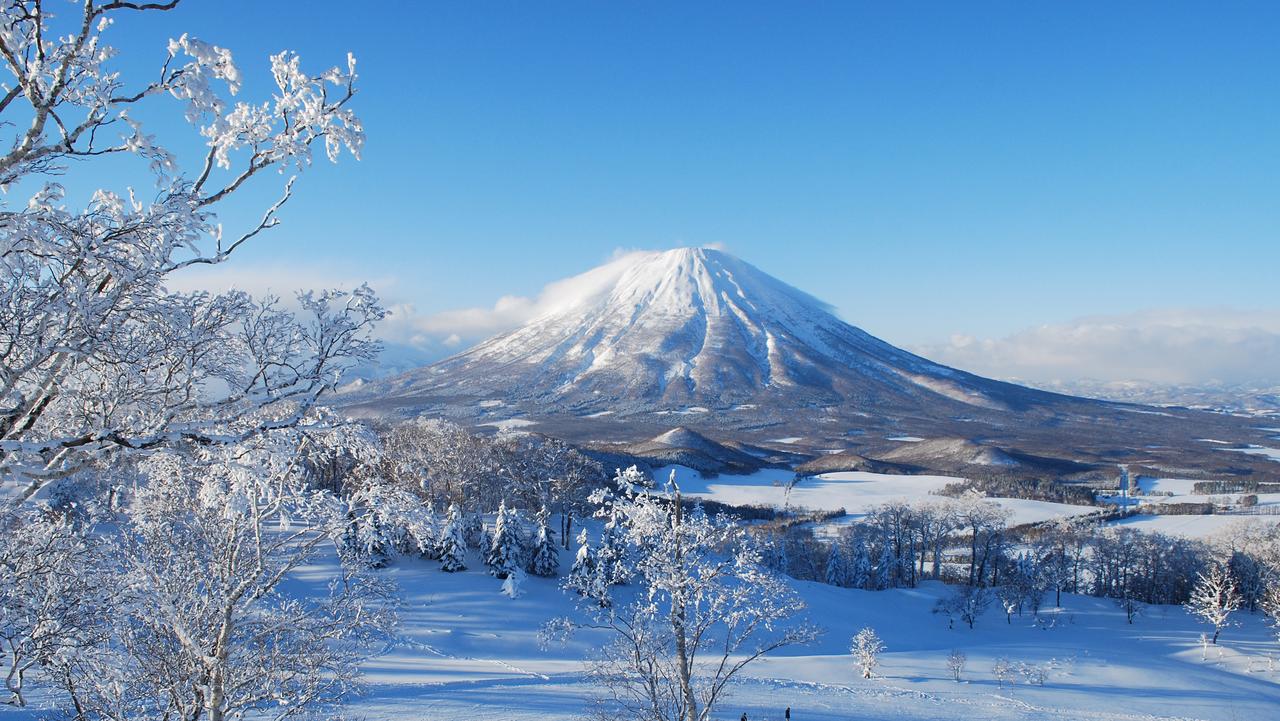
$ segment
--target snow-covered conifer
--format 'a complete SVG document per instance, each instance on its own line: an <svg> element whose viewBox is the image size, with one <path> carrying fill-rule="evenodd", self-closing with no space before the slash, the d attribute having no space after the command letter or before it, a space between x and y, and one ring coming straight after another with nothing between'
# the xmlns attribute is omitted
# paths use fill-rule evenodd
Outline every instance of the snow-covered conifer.
<svg viewBox="0 0 1280 721"><path fill-rule="evenodd" d="M528 571L535 576L548 577L556 577L559 572L559 549L554 539L554 532L548 525L549 513L544 506L538 514L538 525L537 532L530 558Z"/></svg>
<svg viewBox="0 0 1280 721"><path fill-rule="evenodd" d="M825 582L830 585L845 587L852 585L852 570L842 542L838 540L832 544L825 572Z"/></svg>
<svg viewBox="0 0 1280 721"><path fill-rule="evenodd" d="M564 585L568 589L573 590L587 598L593 599L602 607L609 605L609 588L600 570L595 551L590 546L586 529L582 529L577 539L579 546L574 563Z"/></svg>
<svg viewBox="0 0 1280 721"><path fill-rule="evenodd" d="M872 582L872 566L870 556L864 539L859 535L854 539L852 558L850 562L850 586L854 588L867 589Z"/></svg>
<svg viewBox="0 0 1280 721"><path fill-rule="evenodd" d="M462 517L456 506L450 505L447 514L446 524L443 530L439 548L442 570L450 573L465 570L465 563L466 545Z"/></svg>
<svg viewBox="0 0 1280 721"><path fill-rule="evenodd" d="M500 504L496 519L494 532L491 543L485 557L485 563L489 570L490 574L500 579L505 579L509 573L521 567L524 551L518 524L518 518L514 509L507 509L505 501Z"/></svg>
<svg viewBox="0 0 1280 721"><path fill-rule="evenodd" d="M620 520L616 514L612 514L602 528L599 546L596 552L597 571L605 585L622 585L629 581L631 573L628 563L626 542L620 524Z"/></svg>
<svg viewBox="0 0 1280 721"><path fill-rule="evenodd" d="M882 590L895 587L897 575L895 567L896 559L889 543L882 541L880 545L880 555L875 567L873 587L877 590Z"/></svg>

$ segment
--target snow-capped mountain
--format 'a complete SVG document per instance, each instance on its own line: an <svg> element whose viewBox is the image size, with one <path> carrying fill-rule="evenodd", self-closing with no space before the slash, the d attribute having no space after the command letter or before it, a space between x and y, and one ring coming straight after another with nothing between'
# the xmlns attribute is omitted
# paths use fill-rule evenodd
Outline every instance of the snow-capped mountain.
<svg viewBox="0 0 1280 721"><path fill-rule="evenodd" d="M1166 444L1168 434L1187 439L1205 437L1216 430L1237 440L1239 423L1225 416L1196 413L1193 425L1182 411L1160 411L1071 397L988 379L926 360L878 339L837 317L828 305L725 252L701 247L633 253L556 285L564 299L541 316L439 363L366 385L344 403L354 412L403 415L426 413L504 427L532 424L575 440L640 440L677 426L709 430L717 440L786 441L783 445L822 450L892 450L894 435L987 440L1008 447L1042 451L1071 442L1074 457L1098 457L1097 446L1112 444L1118 432L1137 436L1142 445Z"/></svg>
<svg viewBox="0 0 1280 721"><path fill-rule="evenodd" d="M925 403L945 399L980 408L996 409L1025 404L1034 394L944 367L896 348L842 321L822 302L721 251L699 248L631 254L572 280L582 291L572 300L517 329L432 366L400 376L386 385L388 394L466 394L512 402L532 402L561 411L584 413L698 409L725 410L739 405L786 399L806 405L841 403Z"/></svg>

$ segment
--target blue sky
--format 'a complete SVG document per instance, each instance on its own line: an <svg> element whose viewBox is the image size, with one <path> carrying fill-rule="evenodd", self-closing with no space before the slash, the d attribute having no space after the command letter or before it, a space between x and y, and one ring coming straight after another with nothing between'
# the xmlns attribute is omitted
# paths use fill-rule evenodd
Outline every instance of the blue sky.
<svg viewBox="0 0 1280 721"><path fill-rule="evenodd" d="M546 283L597 265L618 249L715 244L835 305L844 318L891 341L944 354L951 335L1004 340L1040 325L1069 328L1081 318L1176 312L1212 319L1241 310L1280 337L1280 3L826 3L190 2L174 12L121 21L109 36L132 57L162 56L164 39L185 32L232 49L246 76L245 98L263 97L269 52L293 48L317 71L355 53L362 78L356 106L369 133L364 159L306 173L279 229L247 251L234 267L245 276L372 282L422 318L450 309L492 306L502 295L534 296ZM264 183L256 202L269 201L276 189Z"/></svg>

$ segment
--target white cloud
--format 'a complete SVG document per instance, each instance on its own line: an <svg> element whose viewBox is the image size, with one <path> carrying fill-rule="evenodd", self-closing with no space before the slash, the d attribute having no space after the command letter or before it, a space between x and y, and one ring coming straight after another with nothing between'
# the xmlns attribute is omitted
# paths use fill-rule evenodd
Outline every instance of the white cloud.
<svg viewBox="0 0 1280 721"><path fill-rule="evenodd" d="M637 255L654 252L616 249L607 263L578 275L548 284L535 297L515 296L502 296L490 307L463 308L427 314L420 313L413 304L400 304L389 307L390 314L379 332L386 338L424 349L447 349L460 350L493 335L514 329L534 318L547 314L561 311L594 298L613 287L622 273L634 263Z"/></svg>
<svg viewBox="0 0 1280 721"><path fill-rule="evenodd" d="M998 339L983 339L960 335L951 337L950 342L915 346L912 350L933 360L984 375L1043 383L1088 379L1108 381L1137 380L1169 384L1280 382L1280 310L1238 311L1223 309L1161 309L1122 315L1089 317L1058 325L1044 325Z"/></svg>

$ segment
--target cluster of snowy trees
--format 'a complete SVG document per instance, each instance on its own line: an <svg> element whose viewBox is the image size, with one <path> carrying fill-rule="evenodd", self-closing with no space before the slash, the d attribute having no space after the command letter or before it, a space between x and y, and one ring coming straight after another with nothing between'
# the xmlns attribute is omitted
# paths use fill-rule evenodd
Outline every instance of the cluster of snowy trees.
<svg viewBox="0 0 1280 721"><path fill-rule="evenodd" d="M1280 608L1280 532L1267 525L1241 525L1238 531L1214 543L1080 520L1062 519L1015 531L1007 528L1008 514L996 504L971 492L955 499L887 503L871 510L864 519L843 528L835 541L816 538L810 527L762 526L756 530L766 562L776 570L797 578L868 590L915 586L920 580L935 579L956 585L955 593L940 602L936 611L955 623L971 626L991 607L997 604L1009 620L1026 612L1037 614L1047 601L1058 607L1063 592L1114 599L1132 623L1147 604L1192 604L1208 578L1220 592L1228 581L1240 609L1254 611ZM1270 593L1278 600L1267 606ZM1215 636L1222 626L1214 620Z"/></svg>
<svg viewBox="0 0 1280 721"><path fill-rule="evenodd" d="M448 421L421 418L382 429L383 455L377 474L392 486L420 497L430 508L443 510L452 504L465 513L489 513L504 501L526 509L546 508L559 519L559 537L567 548L574 534L574 519L590 512L587 495L609 478L600 464L559 440L531 433L502 433L495 437L481 436Z"/></svg>
<svg viewBox="0 0 1280 721"><path fill-rule="evenodd" d="M142 59L121 60L109 41L113 23L175 8L179 2L5 0L0 7L0 72L8 73L0 99L0 279L0 563L0 644L10 702L24 706L34 693L69 717L100 720L271 718L313 715L341 702L356 686L358 662L391 631L395 614L387 587L342 551L341 538L362 505L316 487L323 458L358 458L372 448L367 434L317 409L318 402L337 385L344 369L372 359L378 348L368 332L384 313L370 289L302 294L288 304L239 292L179 292L169 289L184 268L228 262L246 242L273 228L316 147L332 160L361 149L364 131L349 106L356 89L355 59L328 70L307 73L296 55L285 51L269 59L272 94L263 101L234 100L243 78L229 51L186 34L157 49L156 71L137 83L123 72ZM236 230L219 223L219 210L271 175L283 176L259 219ZM322 587L282 594L281 585L298 567L333 558L335 579ZM143 123L153 113L184 116L193 133L166 146ZM193 164L173 148L200 148Z"/></svg>
<svg viewBox="0 0 1280 721"><path fill-rule="evenodd" d="M759 532L768 563L777 570L801 579L821 581L841 586L873 590L916 585L921 579L956 579L956 571L945 561L961 553L965 556L962 578L975 586L998 582L1004 557L1013 540L1007 534L1008 513L998 505L972 492L958 499L940 498L924 502L896 501L871 509L862 521L845 527L834 544L815 539L809 527L783 527L776 533L767 527Z"/></svg>

